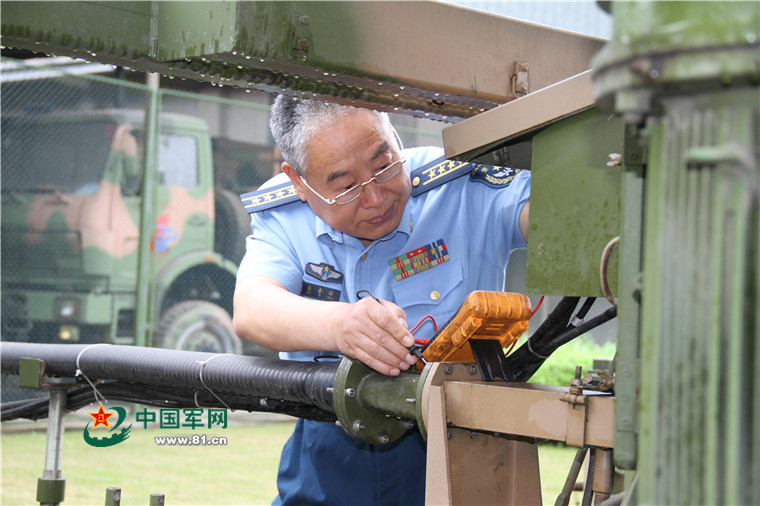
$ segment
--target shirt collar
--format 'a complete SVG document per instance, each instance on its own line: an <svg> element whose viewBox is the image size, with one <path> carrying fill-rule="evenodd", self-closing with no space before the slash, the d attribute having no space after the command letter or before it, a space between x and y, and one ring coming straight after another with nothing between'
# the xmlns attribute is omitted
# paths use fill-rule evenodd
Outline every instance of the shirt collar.
<svg viewBox="0 0 760 506"><path fill-rule="evenodd" d="M315 234L318 239L324 236L332 242L341 243L345 243L351 236L337 230L332 227L319 217L315 215ZM413 228L411 208L411 201L407 201L400 223L395 230L379 240L387 240L399 233L405 234L408 238L411 234Z"/></svg>

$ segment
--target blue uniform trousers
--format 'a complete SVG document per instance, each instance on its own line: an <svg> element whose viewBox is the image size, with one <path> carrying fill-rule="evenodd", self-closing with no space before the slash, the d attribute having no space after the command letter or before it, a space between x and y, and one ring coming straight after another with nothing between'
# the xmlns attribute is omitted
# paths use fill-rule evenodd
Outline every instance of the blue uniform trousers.
<svg viewBox="0 0 760 506"><path fill-rule="evenodd" d="M419 432L408 433L395 442L384 445L375 445L353 439L340 427L332 423L311 421L299 419L292 435L282 452L278 477L279 495L272 504L294 505L298 504L353 505L409 505L424 504L426 444Z"/></svg>

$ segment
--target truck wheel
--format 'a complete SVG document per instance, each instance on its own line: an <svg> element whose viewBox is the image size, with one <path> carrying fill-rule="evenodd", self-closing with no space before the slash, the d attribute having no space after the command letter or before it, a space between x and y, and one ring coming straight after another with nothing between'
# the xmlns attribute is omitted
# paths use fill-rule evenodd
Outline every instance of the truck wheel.
<svg viewBox="0 0 760 506"><path fill-rule="evenodd" d="M251 234L251 225L250 216L245 210L238 196L228 191L218 189L215 193L215 251L238 265L242 259L246 249L245 242L247 236Z"/></svg>
<svg viewBox="0 0 760 506"><path fill-rule="evenodd" d="M221 307L208 301L185 301L172 306L161 318L154 340L154 346L180 350L216 353L227 353L240 354L242 350L242 341L234 334L230 315Z"/></svg>

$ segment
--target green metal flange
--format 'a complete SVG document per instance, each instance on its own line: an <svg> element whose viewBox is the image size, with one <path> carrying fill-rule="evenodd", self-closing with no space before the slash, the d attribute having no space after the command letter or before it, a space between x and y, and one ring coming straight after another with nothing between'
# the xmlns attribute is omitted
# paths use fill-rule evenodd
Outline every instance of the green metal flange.
<svg viewBox="0 0 760 506"><path fill-rule="evenodd" d="M417 396L418 384L421 377L419 373L406 371L395 377L386 376L376 372L357 360L344 358L337 371L333 393L334 408L339 422L346 432L353 437L374 444L386 444L396 440L409 430L414 428L417 419L422 419L418 415L420 403Z"/></svg>

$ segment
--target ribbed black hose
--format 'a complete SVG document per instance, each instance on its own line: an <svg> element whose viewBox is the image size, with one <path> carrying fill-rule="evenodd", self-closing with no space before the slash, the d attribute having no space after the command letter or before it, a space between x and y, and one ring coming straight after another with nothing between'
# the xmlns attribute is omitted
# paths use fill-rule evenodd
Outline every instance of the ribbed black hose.
<svg viewBox="0 0 760 506"><path fill-rule="evenodd" d="M108 382L97 385L98 391L107 401L120 401L164 408L227 408L233 410L278 413L318 421L334 422L336 417L335 413L310 405L261 397L253 397L244 395L220 394L213 395L208 392L163 387L159 388L124 382ZM0 420L4 421L22 418L34 420L48 418L49 399L46 397L16 401L4 402L0 407ZM66 409L70 412L98 402L91 387L87 383L67 389Z"/></svg>
<svg viewBox="0 0 760 506"><path fill-rule="evenodd" d="M20 343L5 342L0 344L1 365L3 374L18 374L20 357L38 358L44 361L46 376L73 378L77 370L77 357L79 369L90 381L109 380L136 383L148 386L175 388L203 392L211 391L218 395L227 394L306 404L328 411L333 411L331 390L338 366L338 362L322 362L318 363L286 361L274 359L224 354L217 354L115 345L83 345Z"/></svg>

